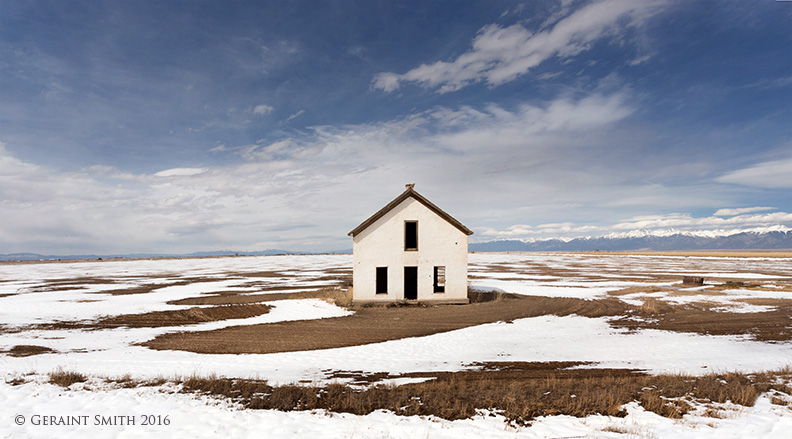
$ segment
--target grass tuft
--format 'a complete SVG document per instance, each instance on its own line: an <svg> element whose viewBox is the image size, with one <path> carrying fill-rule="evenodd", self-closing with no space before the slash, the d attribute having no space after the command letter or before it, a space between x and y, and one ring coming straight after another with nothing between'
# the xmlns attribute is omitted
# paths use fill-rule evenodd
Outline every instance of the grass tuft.
<svg viewBox="0 0 792 439"><path fill-rule="evenodd" d="M67 388L74 384L87 381L87 377L81 373L70 371L66 371L60 368L55 371L49 373L49 383L61 386Z"/></svg>
<svg viewBox="0 0 792 439"><path fill-rule="evenodd" d="M448 373L429 381L398 386L380 384L364 388L333 384L324 387L314 386L287 385L272 387L265 381L207 377L190 377L182 383L184 392L196 392L227 397L250 409L301 410L323 410L364 415L377 410L387 410L399 415L431 415L450 420L470 418L482 409L501 414L513 425L525 425L539 416L566 415L581 417L596 414L618 417L627 415L622 406L636 400L647 410L672 419L680 418L693 409L692 402L731 403L752 407L760 393L773 389L780 393L790 389L778 384L780 378L789 379L789 375L778 372L753 375L730 373L694 377L682 375L649 376L606 370L575 371L579 375L559 376L552 374L514 379L515 364L510 363L504 370ZM720 417L718 410L709 410L711 416Z"/></svg>

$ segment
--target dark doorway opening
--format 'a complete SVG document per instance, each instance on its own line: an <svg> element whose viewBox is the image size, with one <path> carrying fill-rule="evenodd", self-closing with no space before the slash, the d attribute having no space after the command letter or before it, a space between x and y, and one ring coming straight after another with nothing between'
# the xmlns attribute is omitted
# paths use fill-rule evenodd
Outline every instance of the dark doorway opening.
<svg viewBox="0 0 792 439"><path fill-rule="evenodd" d="M387 283L388 285L387 278L387 267L376 267L376 289L375 294L387 294L388 292Z"/></svg>
<svg viewBox="0 0 792 439"><path fill-rule="evenodd" d="M418 282L418 267L404 267L404 298L407 300L417 300L417 294L418 290L417 286Z"/></svg>

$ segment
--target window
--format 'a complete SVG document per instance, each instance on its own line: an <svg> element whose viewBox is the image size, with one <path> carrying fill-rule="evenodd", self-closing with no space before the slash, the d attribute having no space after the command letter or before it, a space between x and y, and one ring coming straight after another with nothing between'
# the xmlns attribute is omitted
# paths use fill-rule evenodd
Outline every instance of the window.
<svg viewBox="0 0 792 439"><path fill-rule="evenodd" d="M434 266L434 272L433 289L434 293L445 293L445 266Z"/></svg>
<svg viewBox="0 0 792 439"><path fill-rule="evenodd" d="M405 221L405 250L418 250L418 234L417 229L418 225L417 221Z"/></svg>
<svg viewBox="0 0 792 439"><path fill-rule="evenodd" d="M388 271L387 267L376 267L376 289L375 294L387 294L388 290L387 271Z"/></svg>

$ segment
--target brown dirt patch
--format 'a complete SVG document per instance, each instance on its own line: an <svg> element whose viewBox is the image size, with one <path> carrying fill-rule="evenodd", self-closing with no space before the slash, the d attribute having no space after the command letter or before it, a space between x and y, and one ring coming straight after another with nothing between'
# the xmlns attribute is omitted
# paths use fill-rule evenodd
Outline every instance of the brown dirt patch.
<svg viewBox="0 0 792 439"><path fill-rule="evenodd" d="M561 316L575 314L591 317L623 315L628 306L617 299L591 300L510 295L504 294L499 300L468 305L444 306L362 307L350 316L334 318L231 327L213 331L171 333L162 335L142 344L153 349L166 350L184 350L201 353L271 353L323 349L361 345L411 337L424 336L482 324L552 314Z"/></svg>
<svg viewBox="0 0 792 439"><path fill-rule="evenodd" d="M283 300L318 298L332 300L338 300L347 294L343 291L335 288L325 288L320 290L292 292L251 294L250 292L225 292L188 298L167 302L168 304L177 305L211 305L234 304L244 304ZM273 289L287 291L291 289L304 289L304 287L283 287Z"/></svg>
<svg viewBox="0 0 792 439"><path fill-rule="evenodd" d="M640 329L655 329L682 332L689 332L707 335L749 335L758 341L784 341L792 339L792 307L787 303L773 303L778 308L772 311L755 313L736 313L711 310L712 307L722 307L723 303L697 303L682 305L673 305L654 299L643 306L633 308L622 317L610 320L611 325L635 330Z"/></svg>
<svg viewBox="0 0 792 439"><path fill-rule="evenodd" d="M270 307L263 304L249 304L247 305L230 305L210 307L195 307L183 310L166 311L124 315L116 316L98 321L95 325L101 328L126 327L136 328L141 327L154 327L175 326L225 320L247 318L269 313Z"/></svg>
<svg viewBox="0 0 792 439"><path fill-rule="evenodd" d="M255 272L237 273L237 276L247 278L283 278L292 277L295 275L288 273L276 271L263 271L261 272Z"/></svg>
<svg viewBox="0 0 792 439"><path fill-rule="evenodd" d="M36 345L16 345L9 350L5 352L10 356L17 357L24 357L42 354L51 353L55 353L56 351L48 347Z"/></svg>
<svg viewBox="0 0 792 439"><path fill-rule="evenodd" d="M145 294L157 289L175 285L185 285L188 283L172 283L170 284L148 284L127 288L108 290L97 292L97 294L123 295L140 294Z"/></svg>
<svg viewBox="0 0 792 439"><path fill-rule="evenodd" d="M324 349L361 345L411 337L424 336L487 323L547 315L565 316L573 314L589 317L613 317L611 325L632 330L655 329L711 335L748 335L759 341L779 341L792 340L792 302L773 302L776 310L758 313L733 313L713 309L722 308L724 304L703 302L684 305L672 305L661 300L651 299L640 306L631 306L615 298L600 300L569 299L494 293L477 293L471 295L471 304L451 306L403 306L357 307L354 315L335 318L232 327L211 331L168 333L142 344L153 349L166 350L184 350L201 353L269 353ZM230 296L234 300L266 301L282 299L329 298L335 293L340 301L346 293L336 290L327 289L311 292ZM208 303L214 300L228 300L229 297L192 298L190 303Z"/></svg>
<svg viewBox="0 0 792 439"><path fill-rule="evenodd" d="M736 300L736 301L759 306L788 307L792 308L792 299L765 298L747 298L745 299L740 299Z"/></svg>
<svg viewBox="0 0 792 439"><path fill-rule="evenodd" d="M617 290L609 291L608 290L607 294L613 296L619 296L638 293L643 293L647 294L661 292L667 292L672 290L665 288L663 288L651 285L646 286L639 286L629 287Z"/></svg>
<svg viewBox="0 0 792 439"><path fill-rule="evenodd" d="M711 289L703 290L694 290L681 289L677 290L668 290L668 296L676 296L680 297L689 296L724 296L728 294L724 292L717 290L709 290Z"/></svg>
<svg viewBox="0 0 792 439"><path fill-rule="evenodd" d="M210 307L195 307L187 309L144 313L138 314L127 314L109 317L93 321L65 321L29 326L22 328L14 328L12 332L18 332L22 330L48 330L81 329L90 330L107 329L123 327L135 328L150 327L166 327L187 325L207 322L254 317L269 312L270 307L264 304L246 304L244 305L225 305Z"/></svg>

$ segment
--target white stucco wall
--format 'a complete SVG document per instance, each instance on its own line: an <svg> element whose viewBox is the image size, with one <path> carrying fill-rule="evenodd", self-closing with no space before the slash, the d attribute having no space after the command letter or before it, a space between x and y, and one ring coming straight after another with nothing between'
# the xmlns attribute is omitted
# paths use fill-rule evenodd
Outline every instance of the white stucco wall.
<svg viewBox="0 0 792 439"><path fill-rule="evenodd" d="M468 236L413 198L408 198L353 238L353 300L357 302L390 302L404 300L404 266L418 266L418 301L467 302L467 278ZM404 230L406 221L418 221L418 251L404 250ZM376 294L376 267L388 267L388 294ZM445 293L433 293L434 266L445 266Z"/></svg>

